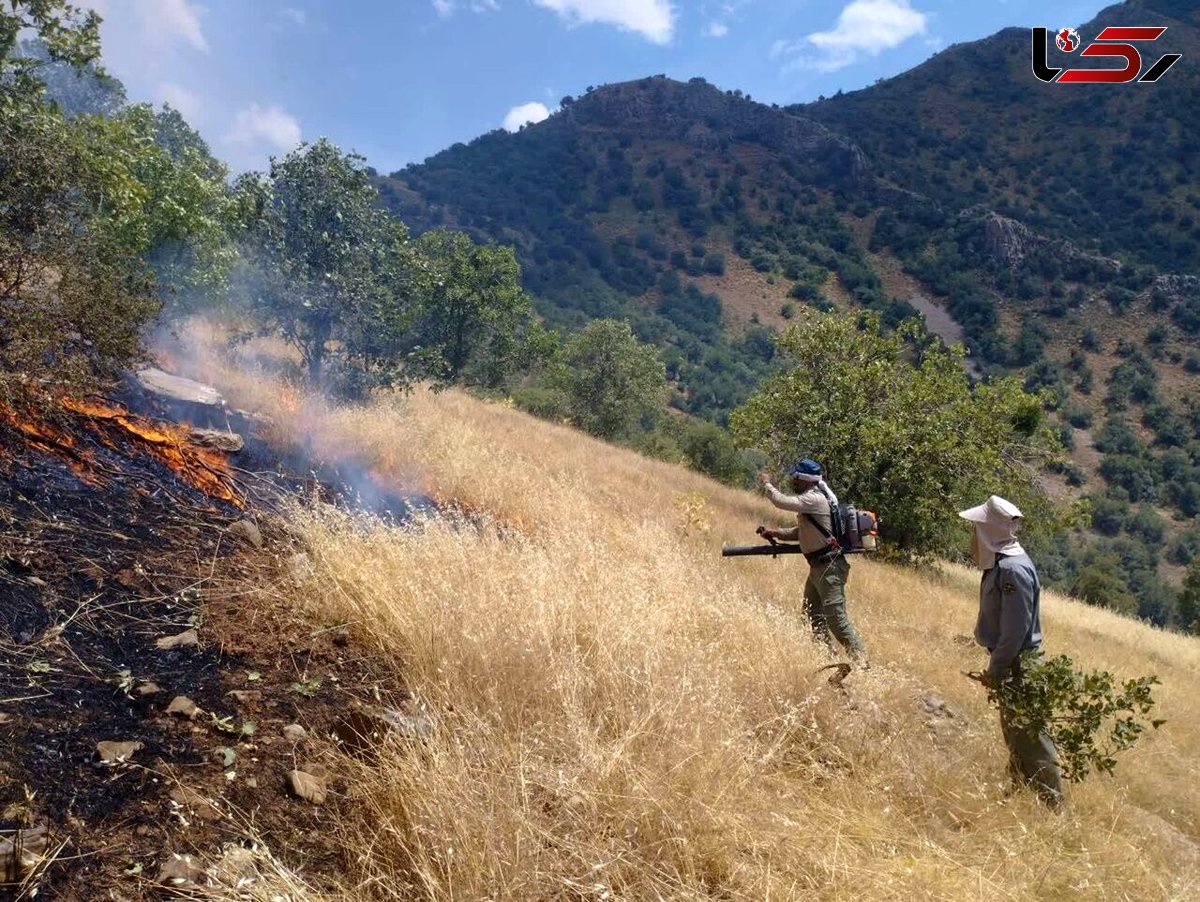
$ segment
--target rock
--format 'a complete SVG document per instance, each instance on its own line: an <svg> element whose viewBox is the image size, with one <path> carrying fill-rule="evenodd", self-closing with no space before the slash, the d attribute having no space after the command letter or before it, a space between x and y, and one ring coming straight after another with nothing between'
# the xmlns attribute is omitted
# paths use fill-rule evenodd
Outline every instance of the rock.
<svg viewBox="0 0 1200 902"><path fill-rule="evenodd" d="M161 650L166 650L185 647L193 647L199 645L198 634L195 629L189 629L179 634L174 636L158 638L155 643L156 647Z"/></svg>
<svg viewBox="0 0 1200 902"><path fill-rule="evenodd" d="M204 880L204 870L191 855L183 855L173 854L161 866L157 879L157 883L164 885L178 886L190 884L197 884Z"/></svg>
<svg viewBox="0 0 1200 902"><path fill-rule="evenodd" d="M226 403L220 393L214 388L192 380L170 374L158 368L149 367L137 371L136 378L143 389L154 394L173 400L209 406L222 406Z"/></svg>
<svg viewBox="0 0 1200 902"><path fill-rule="evenodd" d="M955 716L953 712L941 697L933 693L925 693L919 697L918 701L921 708L927 713L935 715L939 717L951 718Z"/></svg>
<svg viewBox="0 0 1200 902"><path fill-rule="evenodd" d="M113 763L127 760L144 747L141 741L99 741L96 747L100 762Z"/></svg>
<svg viewBox="0 0 1200 902"><path fill-rule="evenodd" d="M158 684L152 681L148 681L140 684L135 690L136 694L142 697L156 694L162 691Z"/></svg>
<svg viewBox="0 0 1200 902"><path fill-rule="evenodd" d="M181 806L187 809L203 820L212 821L220 820L223 816L222 812L205 796L201 793L184 785L178 785L169 794L169 798Z"/></svg>
<svg viewBox="0 0 1200 902"><path fill-rule="evenodd" d="M247 707L252 707L258 704L261 699L262 692L255 690L231 690L225 694L233 698L239 705Z"/></svg>
<svg viewBox="0 0 1200 902"><path fill-rule="evenodd" d="M203 713L201 709L190 699L185 696L176 696L170 703L166 710L166 714L176 714L189 718L193 718L198 714Z"/></svg>
<svg viewBox="0 0 1200 902"><path fill-rule="evenodd" d="M286 568L288 573L292 580L298 583L303 582L312 575L313 569L312 562L307 552L299 552L287 558Z"/></svg>
<svg viewBox="0 0 1200 902"><path fill-rule="evenodd" d="M294 770L289 773L287 778L289 791L296 797L316 805L323 804L327 797L328 792L323 778L306 772L302 770Z"/></svg>
<svg viewBox="0 0 1200 902"><path fill-rule="evenodd" d="M259 527L251 521L247 520L239 520L230 526L228 531L230 535L243 539L254 547L260 549L263 545L263 538Z"/></svg>
<svg viewBox="0 0 1200 902"><path fill-rule="evenodd" d="M236 453L242 451L246 445L242 436L233 432L216 429L192 427L189 434L191 441L198 445L227 453Z"/></svg>
<svg viewBox="0 0 1200 902"><path fill-rule="evenodd" d="M47 850L47 827L43 825L19 830L13 833L0 837L0 882L7 884L19 883L37 865Z"/></svg>
<svg viewBox="0 0 1200 902"><path fill-rule="evenodd" d="M292 724L285 727L283 731L284 738L296 743L304 740L307 736L307 732L304 727L298 724Z"/></svg>

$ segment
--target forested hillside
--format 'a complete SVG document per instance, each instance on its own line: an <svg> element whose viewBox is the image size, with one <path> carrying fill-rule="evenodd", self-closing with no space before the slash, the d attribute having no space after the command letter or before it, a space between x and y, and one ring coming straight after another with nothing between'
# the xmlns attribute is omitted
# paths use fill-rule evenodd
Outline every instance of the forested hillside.
<svg viewBox="0 0 1200 902"><path fill-rule="evenodd" d="M720 423L779 365L771 335L808 307L876 310L890 326L919 311L939 337L966 342L974 376L1017 375L1039 393L1069 455L1042 476L1051 496L1089 500L1095 526L1043 553L1050 578L1085 598L1162 623L1189 626L1197 614L1180 601L1185 567L1200 550L1200 399L1198 393L1200 314L1200 194L1196 108L1200 38L1192 4L1153 2L1116 5L1079 29L1086 42L1106 24L1168 24L1145 65L1165 51L1182 52L1186 60L1155 85L1047 86L1031 76L1029 31L1012 28L980 42L953 46L916 69L862 91L783 111L696 79L684 84L660 76L587 90L545 122L512 135L498 130L379 180L384 201L418 231L444 224L515 246L537 308L550 322L572 328L596 316L625 316L641 338L661 347L674 385L673 405Z"/></svg>

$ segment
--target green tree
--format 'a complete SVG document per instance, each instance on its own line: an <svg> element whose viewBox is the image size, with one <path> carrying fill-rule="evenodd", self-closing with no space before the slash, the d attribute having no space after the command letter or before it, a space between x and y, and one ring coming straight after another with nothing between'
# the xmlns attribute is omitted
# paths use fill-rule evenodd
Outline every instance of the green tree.
<svg viewBox="0 0 1200 902"><path fill-rule="evenodd" d="M389 343L404 332L409 320L396 290L410 277L405 273L407 229L378 206L378 195L360 156L342 152L335 144L324 139L300 147L280 160L273 159L268 173L243 176L238 185L248 218L245 242L258 267L257 278L247 281L250 306L299 350L312 382L320 382L332 339L347 331L371 343L357 345L349 352L380 359L393 349Z"/></svg>
<svg viewBox="0 0 1200 902"><path fill-rule="evenodd" d="M99 27L101 19L93 10L87 12L63 0L9 0L6 10L0 5L0 67L8 77L4 86L5 92L19 92L29 89L35 70L46 59L36 54L28 56L17 55L19 38L27 31L34 32L51 60L65 62L79 70L98 60L100 54Z"/></svg>
<svg viewBox="0 0 1200 902"><path fill-rule="evenodd" d="M1060 447L1056 434L1043 420L1042 398L1025 392L1015 379L998 379L972 387L962 365L962 349L948 350L926 336L918 322L910 321L891 334L883 334L878 315L808 315L803 325L790 328L777 339L780 352L790 357L791 369L767 381L731 419L732 434L742 447L759 449L778 465L808 454L825 464L841 498L871 506L882 517L886 537L908 553L951 553L965 544L957 511L994 493L1005 496L1024 509L1029 537L1035 540L1058 528L1064 517L1040 491L1037 481L1038 466L1055 457Z"/></svg>
<svg viewBox="0 0 1200 902"><path fill-rule="evenodd" d="M1192 560L1187 570L1183 590L1178 597L1178 615L1180 627L1187 632L1200 634L1200 555Z"/></svg>
<svg viewBox="0 0 1200 902"><path fill-rule="evenodd" d="M1070 590L1071 595L1094 605L1108 608L1128 616L1136 616L1138 611L1138 600L1131 592L1120 561L1115 554L1097 554L1080 570Z"/></svg>
<svg viewBox="0 0 1200 902"><path fill-rule="evenodd" d="M593 321L566 343L557 379L567 397L570 415L575 424L591 434L610 439L627 437L642 418L662 405L667 388L664 364L653 348L638 341L627 322L601 319Z"/></svg>
<svg viewBox="0 0 1200 902"><path fill-rule="evenodd" d="M109 372L139 353L141 327L158 309L151 275L138 253L120 240L99 199L104 187L113 185L106 172L94 169L94 148L76 126L35 96L26 96L0 112L0 252L0 381L28 381L29 377L61 383L79 383Z"/></svg>
<svg viewBox="0 0 1200 902"><path fill-rule="evenodd" d="M144 104L126 108L112 116L84 115L74 121L83 138L85 172L93 174L86 180L107 230L128 252L144 256L154 267L162 293L198 291L207 295L223 293L236 255L233 239L236 201L227 184L228 169L211 155L201 137L170 107L159 113Z"/></svg>
<svg viewBox="0 0 1200 902"><path fill-rule="evenodd" d="M511 247L475 243L463 232L440 229L422 235L415 243L420 262L416 283L417 304L412 336L418 349L413 358L422 362L423 375L445 382L473 381L495 387L505 382L520 362L527 345L521 341L523 331L529 326L533 306L521 287L520 266ZM536 342L545 338L541 335L532 338Z"/></svg>

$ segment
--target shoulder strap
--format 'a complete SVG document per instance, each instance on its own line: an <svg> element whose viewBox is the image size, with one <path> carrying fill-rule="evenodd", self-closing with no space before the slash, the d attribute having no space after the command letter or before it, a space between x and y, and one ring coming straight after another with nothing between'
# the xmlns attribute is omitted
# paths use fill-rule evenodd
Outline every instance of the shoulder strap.
<svg viewBox="0 0 1200 902"><path fill-rule="evenodd" d="M813 515L808 512L803 514L825 539L830 539L834 538L833 533L821 524L819 520ZM833 513L831 509L830 517L832 522Z"/></svg>

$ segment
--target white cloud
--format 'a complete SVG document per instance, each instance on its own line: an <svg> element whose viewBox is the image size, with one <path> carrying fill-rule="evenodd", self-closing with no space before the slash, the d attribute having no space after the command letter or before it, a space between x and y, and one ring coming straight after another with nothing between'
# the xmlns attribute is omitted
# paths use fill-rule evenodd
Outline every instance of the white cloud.
<svg viewBox="0 0 1200 902"><path fill-rule="evenodd" d="M924 32L926 28L926 15L910 7L908 0L852 0L842 11L834 28L829 31L808 34L803 43L815 47L823 53L820 58L806 62L820 71L831 72L848 66L864 55L874 56ZM772 48L775 55L784 52L797 52L803 45L800 41Z"/></svg>
<svg viewBox="0 0 1200 902"><path fill-rule="evenodd" d="M711 22L705 28L703 34L705 37L718 38L722 38L728 35L729 31L729 27L725 23L719 22Z"/></svg>
<svg viewBox="0 0 1200 902"><path fill-rule="evenodd" d="M150 36L164 44L168 44L181 40L199 51L208 53L209 46L203 32L199 18L202 8L190 4L185 0L135 0L135 7L142 26Z"/></svg>
<svg viewBox="0 0 1200 902"><path fill-rule="evenodd" d="M665 44L670 42L674 34L675 12L669 0L532 0L536 5L552 10L573 24L603 23L641 35L654 43Z"/></svg>
<svg viewBox="0 0 1200 902"><path fill-rule="evenodd" d="M175 83L165 82L158 85L156 92L157 98L160 103L168 104L179 112L194 125L201 114L203 109L203 102L199 95Z"/></svg>
<svg viewBox="0 0 1200 902"><path fill-rule="evenodd" d="M546 105L535 101L514 107L504 116L503 125L504 129L510 132L517 132L524 124L535 124L546 120L550 115L550 111Z"/></svg>
<svg viewBox="0 0 1200 902"><path fill-rule="evenodd" d="M308 21L308 16L305 10L293 7L288 7L283 10L283 16L296 26L302 28L306 26Z"/></svg>
<svg viewBox="0 0 1200 902"><path fill-rule="evenodd" d="M459 9L465 8L475 13L482 13L497 12L501 9L498 0L432 0L432 5L440 18L449 18Z"/></svg>
<svg viewBox="0 0 1200 902"><path fill-rule="evenodd" d="M251 105L237 112L231 127L224 137L222 142L231 147L246 150L264 149L268 152L285 152L293 149L303 140L299 121L275 104L264 108L255 102Z"/></svg>

